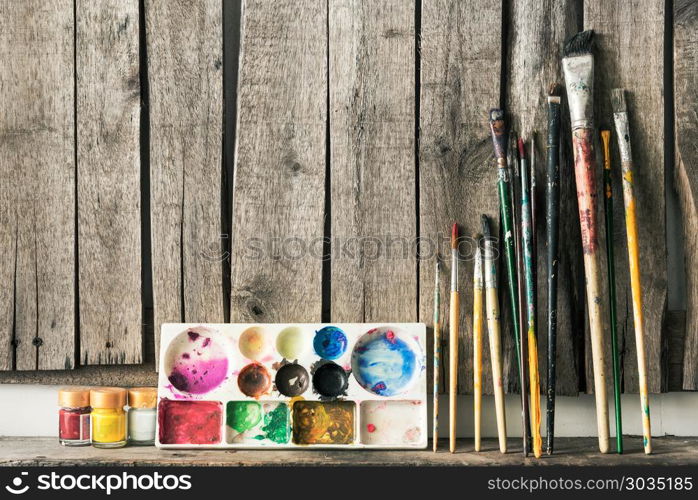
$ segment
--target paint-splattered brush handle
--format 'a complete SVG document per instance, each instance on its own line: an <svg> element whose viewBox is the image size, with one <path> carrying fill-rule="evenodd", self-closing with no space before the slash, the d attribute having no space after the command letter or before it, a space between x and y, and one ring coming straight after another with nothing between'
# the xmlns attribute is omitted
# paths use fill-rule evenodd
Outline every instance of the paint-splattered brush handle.
<svg viewBox="0 0 698 500"><path fill-rule="evenodd" d="M560 97L552 94L548 99L547 171L546 180L546 203L547 269L548 304L547 313L548 342L547 359L547 371L548 375L546 391L547 399L546 421L547 435L546 452L552 455L554 448L554 426L556 379L557 314L557 287L558 265L559 225L559 186L560 182L559 165L560 111ZM554 85L551 93L555 92L556 87Z"/></svg>
<svg viewBox="0 0 698 500"><path fill-rule="evenodd" d="M646 359L644 343L644 326L642 292L640 270L636 202L633 187L633 164L627 111L614 112L614 117L622 165L623 179L623 190L627 239L633 306L639 384L642 416L644 449L646 454L652 453L649 399L647 386ZM625 97L623 89L613 89L613 100L622 103L622 110L625 110Z"/></svg>
<svg viewBox="0 0 698 500"><path fill-rule="evenodd" d="M439 405L439 390L440 392L439 382L441 350L441 334L440 311L441 306L440 287L440 266L437 258L435 269L435 285L434 300L433 323L434 334L433 343L434 341L433 350L433 427L432 431L433 447L433 451L436 452L438 447L438 427Z"/></svg>
<svg viewBox="0 0 698 500"><path fill-rule="evenodd" d="M596 218L596 207L597 191L595 175L597 170L593 144L593 128L578 128L573 130L572 134L579 215L582 240L586 283L586 294L591 337L599 448L602 453L607 453L609 448L609 429L608 404L606 390L605 356L604 349L604 330L602 314L601 273L599 261L598 236L598 226Z"/></svg>
<svg viewBox="0 0 698 500"><path fill-rule="evenodd" d="M473 383L474 405L474 445L475 451L480 451L481 443L481 415L482 393L482 318L484 291L483 280L482 257L480 247L481 236L476 237L477 245L475 256L474 271L473 317Z"/></svg>
<svg viewBox="0 0 698 500"><path fill-rule="evenodd" d="M622 434L621 395L620 376L620 362L617 337L615 270L614 262L613 227L613 196L611 172L610 145L610 130L601 130L604 162L604 206L606 226L606 245L609 291L609 315L611 334L611 348L614 389L614 400L616 431L616 448L618 453L623 453Z"/></svg>
<svg viewBox="0 0 698 500"><path fill-rule="evenodd" d="M540 408L540 392L535 315L535 297L533 249L533 234L529 178L529 174L524 161L522 161L521 180L521 206L522 238L524 273L527 313L526 317L528 349L528 366L530 397L530 416L533 452L536 457L540 457L542 453L542 446L540 430L541 413ZM523 142L520 142L519 147L523 149Z"/></svg>
<svg viewBox="0 0 698 500"><path fill-rule="evenodd" d="M501 454L507 452L507 438L504 395L502 376L501 334L499 304L497 285L496 263L494 257L493 243L491 239L490 225L487 216L482 215L484 251L484 270L486 313L490 351L492 376L499 444Z"/></svg>
<svg viewBox="0 0 698 500"><path fill-rule="evenodd" d="M521 359L519 310L518 281L517 265L514 244L513 209L510 190L511 186L509 171L507 167L506 150L507 137L503 110L493 108L490 112L490 125L498 171L498 192L502 229L504 236L504 254L509 295L511 307L513 331L517 360ZM525 387L525 380L521 365L519 362L519 379L521 387ZM524 412L522 410L522 422L525 433L527 426Z"/></svg>

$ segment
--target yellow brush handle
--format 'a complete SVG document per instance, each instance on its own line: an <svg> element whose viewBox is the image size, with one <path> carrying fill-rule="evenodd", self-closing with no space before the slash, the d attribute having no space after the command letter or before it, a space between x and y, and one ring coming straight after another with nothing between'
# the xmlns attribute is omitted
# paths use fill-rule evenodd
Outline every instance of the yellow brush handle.
<svg viewBox="0 0 698 500"><path fill-rule="evenodd" d="M480 282L480 287L476 285L474 289L473 306L473 364L474 368L473 377L474 407L474 427L475 451L480 451L481 443L481 414L482 392L482 320L483 298L483 290Z"/></svg>
<svg viewBox="0 0 698 500"><path fill-rule="evenodd" d="M497 289L493 287L487 287L487 316L493 385L500 452L507 453L507 437L504 396L502 376L501 337Z"/></svg>
<svg viewBox="0 0 698 500"><path fill-rule="evenodd" d="M537 340L532 326L528 329L529 371L530 397L531 418L530 423L534 456L539 459L542 454L542 441L540 429L541 419L540 385L539 380L538 353Z"/></svg>
<svg viewBox="0 0 698 500"><path fill-rule="evenodd" d="M438 447L438 437L439 395L439 386L438 382L439 374L441 333L440 332L441 327L440 322L434 322L434 351L435 361L434 365L433 406L433 451L436 452Z"/></svg>
<svg viewBox="0 0 698 500"><path fill-rule="evenodd" d="M452 290L449 315L450 323L449 356L449 373L450 377L449 384L449 414L450 412L449 427L450 453L455 452L456 446L456 430L457 408L457 395L458 351L459 319L459 292Z"/></svg>
<svg viewBox="0 0 698 500"><path fill-rule="evenodd" d="M632 175L632 162L623 162L623 184L627 240L632 294L639 383L639 387L641 403L643 432L643 441L645 453L649 455L652 451L651 438L651 429L646 369L646 363L644 341L644 325L639 256L639 249L635 199L632 186L633 182Z"/></svg>

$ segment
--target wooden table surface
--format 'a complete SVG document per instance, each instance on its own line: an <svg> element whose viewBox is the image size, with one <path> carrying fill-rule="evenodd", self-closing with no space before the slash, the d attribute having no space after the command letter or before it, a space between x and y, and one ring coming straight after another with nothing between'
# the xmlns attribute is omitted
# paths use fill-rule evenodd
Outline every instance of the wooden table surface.
<svg viewBox="0 0 698 500"><path fill-rule="evenodd" d="M184 465L207 466L453 466L472 465L476 466L519 465L592 465L596 466L623 465L698 465L698 438L661 437L653 440L655 454L648 456L642 454L641 438L626 438L624 442L626 451L623 455L598 453L595 438L560 438L556 440L558 452L550 457L524 459L517 451L521 440L511 439L509 445L510 453L502 455L498 452L496 439L483 439L483 452L472 453L472 439L460 440L457 453L448 454L446 441L441 446L441 451L435 454L429 450L402 451L364 450L288 450L278 451L240 450L159 450L153 447L129 447L107 450L90 447L61 447L56 438L2 437L0 441L0 466L66 466L73 465L96 466L106 465L121 466L173 466Z"/></svg>

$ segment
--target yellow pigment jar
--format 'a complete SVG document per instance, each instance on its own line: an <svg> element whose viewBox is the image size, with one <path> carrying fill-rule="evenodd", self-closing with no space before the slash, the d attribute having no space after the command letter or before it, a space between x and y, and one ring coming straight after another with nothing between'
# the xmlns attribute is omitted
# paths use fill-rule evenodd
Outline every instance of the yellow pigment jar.
<svg viewBox="0 0 698 500"><path fill-rule="evenodd" d="M90 390L90 399L92 426L92 445L98 448L114 448L123 447L127 440L127 418L124 409L126 402L126 390L121 388L107 387Z"/></svg>

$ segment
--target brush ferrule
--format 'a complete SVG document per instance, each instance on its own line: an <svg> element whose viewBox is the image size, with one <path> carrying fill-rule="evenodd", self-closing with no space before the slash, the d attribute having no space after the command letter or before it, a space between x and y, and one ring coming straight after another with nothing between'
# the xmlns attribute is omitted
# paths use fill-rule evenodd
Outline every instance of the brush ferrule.
<svg viewBox="0 0 698 500"><path fill-rule="evenodd" d="M451 291L453 292L458 291L458 251L456 247L451 250L451 263L452 261L451 270Z"/></svg>
<svg viewBox="0 0 698 500"><path fill-rule="evenodd" d="M486 288L496 288L496 273L494 270L494 259L493 254L492 243L489 238L485 238L484 245L484 266L487 271L484 273L485 277L485 284Z"/></svg>
<svg viewBox="0 0 698 500"><path fill-rule="evenodd" d="M594 63L592 54L580 55L582 56L567 57L563 58L563 69L565 78L571 122L572 130L583 128L593 128L593 91Z"/></svg>
<svg viewBox="0 0 698 500"><path fill-rule="evenodd" d="M632 153L629 132L628 112L618 112L614 114L614 120L620 155L622 163L632 161Z"/></svg>
<svg viewBox="0 0 698 500"><path fill-rule="evenodd" d="M483 280L482 257L481 250L478 243L475 253L474 278L474 287L478 289L483 289Z"/></svg>

